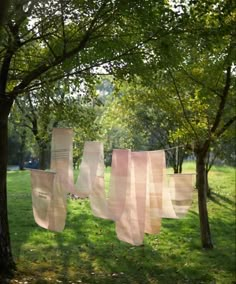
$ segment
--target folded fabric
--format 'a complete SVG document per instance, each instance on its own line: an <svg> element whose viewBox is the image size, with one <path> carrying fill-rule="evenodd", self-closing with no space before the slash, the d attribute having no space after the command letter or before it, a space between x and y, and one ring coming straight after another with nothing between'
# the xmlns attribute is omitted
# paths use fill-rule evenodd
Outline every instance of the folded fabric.
<svg viewBox="0 0 236 284"><path fill-rule="evenodd" d="M63 230L65 225L66 215L66 195L63 190L54 172L49 172L38 170L31 170L31 179L32 197L32 201L33 213L35 221L38 225L46 229L59 232Z"/></svg>

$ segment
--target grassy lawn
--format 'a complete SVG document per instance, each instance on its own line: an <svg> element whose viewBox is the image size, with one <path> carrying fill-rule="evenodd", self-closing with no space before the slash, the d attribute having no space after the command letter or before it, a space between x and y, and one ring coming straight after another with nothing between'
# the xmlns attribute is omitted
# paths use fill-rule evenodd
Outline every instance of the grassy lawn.
<svg viewBox="0 0 236 284"><path fill-rule="evenodd" d="M9 213L12 247L18 270L11 283L50 283L119 283L124 284L167 283L236 283L235 270L235 169L227 167L214 167L209 175L210 185L213 189L213 197L208 203L210 221L213 241L215 248L210 251L201 250L199 228L196 191L194 195L194 202L188 214L184 219L178 220L164 219L160 235L145 235L144 246L134 247L120 241L116 238L114 222L100 219L92 216L88 200L68 200L68 211L66 227L62 233L54 233L41 228L36 225L33 218L31 201L29 171L13 171L8 173L8 193ZM194 171L194 164L187 162L184 166L184 172ZM109 170L106 174L106 183L109 184Z"/></svg>

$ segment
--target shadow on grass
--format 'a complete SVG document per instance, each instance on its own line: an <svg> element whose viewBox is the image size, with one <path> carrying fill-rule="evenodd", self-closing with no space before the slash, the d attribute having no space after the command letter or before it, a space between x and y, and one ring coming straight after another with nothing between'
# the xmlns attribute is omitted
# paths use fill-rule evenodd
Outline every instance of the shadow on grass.
<svg viewBox="0 0 236 284"><path fill-rule="evenodd" d="M213 193L212 191L211 196L209 199L213 202L219 205L226 206L224 205L225 203L232 206L235 206L235 202L229 198L228 198L225 196L221 194L214 192Z"/></svg>
<svg viewBox="0 0 236 284"><path fill-rule="evenodd" d="M186 218L179 220L170 220L166 219L162 221L162 229L160 235L145 235L144 246L135 247L117 240L115 232L115 226L112 221L99 219L92 216L88 200L69 200L66 229L61 233L50 232L38 227L33 220L31 198L29 194L29 184L26 183L20 192L13 187L9 195L9 214L11 226L11 235L13 251L19 270L18 275L19 279L28 281L28 283L70 283L74 282L81 283L120 283L124 284L147 283L215 283L215 274L219 273L234 274L234 234L232 234L232 222L211 216L212 234L217 247L211 251L203 251L200 246L199 223L198 215L192 208ZM21 194L25 198L18 198Z"/></svg>
<svg viewBox="0 0 236 284"><path fill-rule="evenodd" d="M85 283L198 283L202 281L207 281L210 283L213 279L203 271L199 270L200 264L180 267L179 263L185 264L186 255L182 255L176 250L184 241L184 245L189 252L192 247L186 240L187 237L177 236L171 233L167 232L169 240L167 247L160 249L163 237L166 238L166 232L162 233L162 239L160 236L146 236L144 246L138 247L134 247L117 240L114 229L114 224L110 221L98 219L88 214L82 214L78 213L70 217L70 224L79 224L74 229L75 234L74 239L71 239L70 243L64 243L64 239L61 234L56 237L59 252L67 251L67 257L64 259L63 268L60 272L59 280L68 284L70 279L78 279ZM179 230L186 228L183 221L181 227L176 224ZM174 246L174 252L170 250Z"/></svg>

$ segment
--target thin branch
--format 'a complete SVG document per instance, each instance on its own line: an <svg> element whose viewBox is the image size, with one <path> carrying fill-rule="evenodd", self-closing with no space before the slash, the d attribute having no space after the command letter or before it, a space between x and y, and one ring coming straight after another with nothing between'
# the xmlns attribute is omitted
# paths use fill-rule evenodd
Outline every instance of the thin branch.
<svg viewBox="0 0 236 284"><path fill-rule="evenodd" d="M34 36L36 35L33 36L30 38L20 43L20 47L21 47L29 43L32 43L34 41L41 40L43 38L42 35L38 36ZM44 33L44 38L50 36L54 35L54 32L49 32L45 34Z"/></svg>
<svg viewBox="0 0 236 284"><path fill-rule="evenodd" d="M197 140L198 140L198 136L190 120L189 119L185 109L185 107L181 97L180 94L176 81L171 71L170 70L169 68L168 71L173 82L176 92L177 95L181 106L184 117L187 122L192 130Z"/></svg>
<svg viewBox="0 0 236 284"><path fill-rule="evenodd" d="M32 123L33 123L33 121L32 116L27 113L25 113L25 111L23 107L22 107L20 103L17 99L17 97L15 101L17 106L23 115Z"/></svg>
<svg viewBox="0 0 236 284"><path fill-rule="evenodd" d="M216 136L217 138L221 136L236 120L236 115L233 117L226 123L224 125L221 129L216 132Z"/></svg>
<svg viewBox="0 0 236 284"><path fill-rule="evenodd" d="M95 16L91 22L89 27L82 38L78 46L69 51L64 55L57 56L54 61L50 64L44 62L26 76L13 90L13 91L8 94L10 94L14 96L16 96L19 92L24 90L30 83L41 75L45 73L53 67L57 66L61 63L66 59L71 57L77 53L85 47L93 31L94 26L96 23L99 17L100 11L100 9L102 9L104 5L102 5Z"/></svg>
<svg viewBox="0 0 236 284"><path fill-rule="evenodd" d="M231 67L230 65L227 69L226 74L226 79L225 84L222 95L219 97L221 98L217 113L215 119L214 123L211 129L211 133L214 134L216 130L219 125L221 118L222 117L226 102L230 87L231 81Z"/></svg>
<svg viewBox="0 0 236 284"><path fill-rule="evenodd" d="M209 90L218 96L221 96L221 92L216 89L212 88L208 86L203 82L197 79L191 74L188 72L182 67L181 68L181 69L187 77L191 79L194 82L199 85L200 85Z"/></svg>
<svg viewBox="0 0 236 284"><path fill-rule="evenodd" d="M63 46L63 55L67 54L66 53L67 46L66 41L65 25L64 20L64 5L62 5L63 1L61 2L60 3L61 18L60 16L61 20L62 30Z"/></svg>

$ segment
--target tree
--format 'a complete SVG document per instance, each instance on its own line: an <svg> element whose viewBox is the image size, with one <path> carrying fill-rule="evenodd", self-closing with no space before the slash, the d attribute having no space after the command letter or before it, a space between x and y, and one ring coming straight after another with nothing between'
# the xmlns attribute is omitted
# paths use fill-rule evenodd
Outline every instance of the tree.
<svg viewBox="0 0 236 284"><path fill-rule="evenodd" d="M9 1L7 0L2 0L0 4L0 28L1 26L2 25L4 21L6 16L6 12L9 4Z"/></svg>
<svg viewBox="0 0 236 284"><path fill-rule="evenodd" d="M179 139L177 140L172 138L172 133L177 130L179 125L175 116L170 114L173 108L172 104L166 94L168 92L168 88L165 89L163 84L162 88L166 90L162 92L159 89L157 94L144 85L140 79L137 78L130 83L124 82L117 82L117 91L113 94L113 98L110 109L105 116L113 123L119 119L123 126L129 131L132 143L130 145L132 149L141 150L146 150L167 149L166 153L167 165L172 167L175 173L181 173L183 161L188 152L188 143L184 140ZM151 79L150 75L149 82Z"/></svg>
<svg viewBox="0 0 236 284"><path fill-rule="evenodd" d="M189 145L193 145L193 149L196 157L196 163L199 216L202 247L206 249L213 248L207 210L207 173L206 162L210 147L219 141L226 130L234 126L236 118L235 113L235 46L235 10L231 1L216 1L212 0L207 2L197 1L181 2L173 1L174 7L178 10L179 18L184 24L177 29L174 37L166 37L164 41L158 38L146 44L147 59L143 64L133 65L131 69L127 67L127 72L138 77L136 97L130 100L132 105L137 101L152 105L159 104L159 108L167 113L175 123L177 127L171 131L172 140L186 141ZM144 93L143 85L146 89Z"/></svg>
<svg viewBox="0 0 236 284"><path fill-rule="evenodd" d="M109 0L89 1L64 0L44 1L12 0L9 4L6 12L5 20L0 31L0 156L0 266L2 271L8 271L15 266L11 251L7 213L7 190L6 186L7 150L8 116L16 97L22 94L26 94L40 88L42 83L55 81L68 76L77 76L84 77L95 72L100 65L109 72L128 66L132 63L132 56L135 52L135 58L142 58L142 46L157 35L164 36L166 32L163 28L163 22L172 20L167 12L168 8L162 3L158 4L154 1L113 1Z"/></svg>
<svg viewBox="0 0 236 284"><path fill-rule="evenodd" d="M193 144L193 149L196 159L197 184L200 226L202 247L206 249L213 249L207 210L207 196L208 184L207 175L210 168L207 168L207 159L211 145L216 147L225 131L233 127L236 119L235 112L235 72L232 67L228 67L228 62L219 68L219 63L214 60L221 55L216 54L213 61L208 60L204 62L203 57L210 55L202 53L198 61L187 65L188 72L183 65L180 69L174 68L169 69L161 75L159 80L158 85L149 78L148 86L143 87L138 79L137 87L135 91L126 87L126 92L122 98L125 108L133 114L138 105L145 108L146 115L150 110L154 112L159 108L157 118L162 111L165 115L162 120L158 119L151 119L148 124L159 122L160 126L161 132L168 132L170 141L185 141L189 147ZM213 83L217 71L219 78L216 89ZM140 124L140 111L134 115ZM164 120L169 120L171 124L166 124ZM174 123L175 127L170 127ZM201 71L199 75L199 68Z"/></svg>
<svg viewBox="0 0 236 284"><path fill-rule="evenodd" d="M92 115L93 110L89 103L92 99L96 102L95 98L89 93L89 90L84 87L83 94L81 94L75 84L77 80L67 80L65 79L56 84L42 85L41 89L32 91L25 95L16 99L16 103L14 106L11 118L15 125L22 128L26 128L30 131L34 138L36 147L34 147L34 151L39 158L39 169L46 169L49 165L49 151L52 128L55 127L66 127L83 128L87 127L89 129L91 119L94 120L94 115Z"/></svg>
<svg viewBox="0 0 236 284"><path fill-rule="evenodd" d="M196 163L200 227L202 247L208 249L213 247L210 230L207 208L207 187L206 160L211 144L216 142L225 132L228 128L232 127L236 120L235 111L235 15L234 4L230 1L212 1L204 3L201 1L190 1L189 5L185 3L179 4L179 15L186 24L184 35L177 35L174 39L170 38L161 58L157 48L160 43L158 41L150 43L150 53L154 54L153 58L151 62L152 70L146 73L144 80L149 76L148 86L152 85L153 90L157 92L164 79L165 82L164 87L168 86L168 92L172 94L169 103L172 108L169 112L175 116L179 125L178 130L172 135L176 139L180 138L194 143L194 151L196 158ZM151 77L150 73L159 69L163 63L163 72L157 72ZM149 79L154 77L157 81Z"/></svg>
<svg viewBox="0 0 236 284"><path fill-rule="evenodd" d="M24 163L25 159L29 158L30 154L30 150L26 150L26 145L28 146L29 145L28 136L26 129L22 129L18 128L16 129L10 118L9 125L8 146L9 150L10 149L8 157L8 165L18 165L20 170L24 170Z"/></svg>

